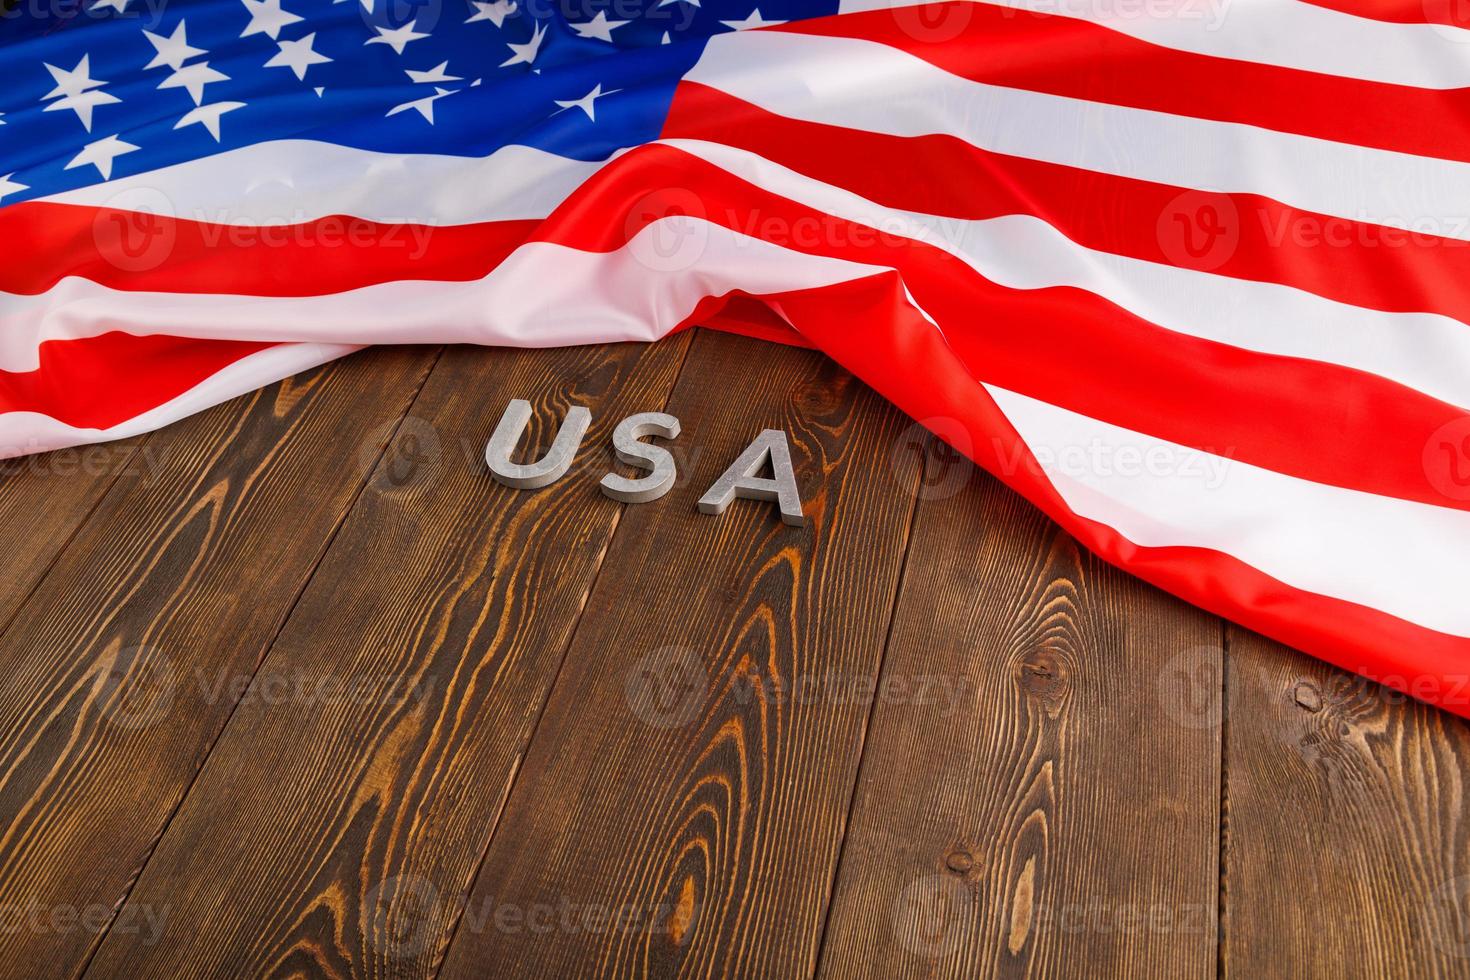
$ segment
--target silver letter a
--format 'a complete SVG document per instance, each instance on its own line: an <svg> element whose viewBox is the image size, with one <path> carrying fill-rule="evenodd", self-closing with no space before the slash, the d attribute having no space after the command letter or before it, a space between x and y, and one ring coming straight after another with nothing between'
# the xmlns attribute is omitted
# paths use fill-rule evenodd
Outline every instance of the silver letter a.
<svg viewBox="0 0 1470 980"><path fill-rule="evenodd" d="M763 431L715 483L698 503L698 509L705 514L722 514L734 498L772 501L778 501L782 520L789 525L802 527L806 522L791 461L786 434L779 430L768 429ZM756 476L766 465L768 459L773 472L773 478L761 478Z"/></svg>

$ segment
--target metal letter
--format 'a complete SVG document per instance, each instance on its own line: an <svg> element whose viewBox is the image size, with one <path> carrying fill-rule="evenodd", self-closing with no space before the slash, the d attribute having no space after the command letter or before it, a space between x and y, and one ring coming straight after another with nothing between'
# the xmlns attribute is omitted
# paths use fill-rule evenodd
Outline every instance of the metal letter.
<svg viewBox="0 0 1470 980"><path fill-rule="evenodd" d="M786 435L783 431L769 429L763 431L698 502L698 509L705 514L722 514L735 498L771 501L778 501L782 520L791 526L803 526L806 521L791 461ZM770 460L774 478L761 478L756 476Z"/></svg>
<svg viewBox="0 0 1470 980"><path fill-rule="evenodd" d="M617 458L625 463L650 470L649 475L638 479L631 479L611 472L600 481L603 492L612 499L627 503L646 503L659 499L674 486L676 479L676 464L673 456L665 448L643 444L640 439L647 436L657 436L669 439L676 438L680 432L679 419L665 413L650 412L633 415L623 420L614 430L613 441Z"/></svg>
<svg viewBox="0 0 1470 980"><path fill-rule="evenodd" d="M486 447L485 458L494 478L504 485L519 489L537 489L550 485L562 477L570 468L591 421L591 412L583 406L571 408L546 455L536 463L518 464L512 462L511 458L532 415L532 406L525 400L516 399L510 402Z"/></svg>

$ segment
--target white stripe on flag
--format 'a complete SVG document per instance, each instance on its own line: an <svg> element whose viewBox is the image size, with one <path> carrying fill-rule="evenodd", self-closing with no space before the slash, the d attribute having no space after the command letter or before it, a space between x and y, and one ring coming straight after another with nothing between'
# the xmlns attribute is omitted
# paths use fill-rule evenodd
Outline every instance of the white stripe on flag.
<svg viewBox="0 0 1470 980"><path fill-rule="evenodd" d="M715 35L688 78L788 118L906 137L947 134L989 151L1185 188L1262 195L1293 206L1352 220L1423 230L1426 222L1442 236L1470 240L1470 164L1358 146L1246 126L1002 87L962 79L896 48L869 41L768 31Z"/></svg>
<svg viewBox="0 0 1470 980"><path fill-rule="evenodd" d="M1470 553L1470 513L1302 480L1105 423L1008 390L984 386L1028 446L1069 508L1080 516L1106 524L1137 545L1148 547L1193 546L1226 553L1293 587L1375 608L1425 627L1459 636L1470 636L1470 567L1463 557Z"/></svg>
<svg viewBox="0 0 1470 980"><path fill-rule="evenodd" d="M1434 89L1454 89L1470 86L1470 31L1441 24L1388 23L1355 16L1299 0L975 0L1016 10L1018 17L1028 13L1063 16L1088 21L1163 47L1206 55L1388 83ZM913 0L841 0L840 13L916 6Z"/></svg>
<svg viewBox="0 0 1470 980"><path fill-rule="evenodd" d="M108 429L77 428L38 413L25 411L0 412L0 459L9 457L131 437L152 431L221 403L354 352L359 346L304 343L278 345L254 353L230 364L183 394Z"/></svg>
<svg viewBox="0 0 1470 980"><path fill-rule="evenodd" d="M549 242L524 244L485 278L464 282L397 280L334 294L279 297L121 291L72 277L38 297L6 297L9 308L0 318L0 370L35 370L39 363L39 340L79 339L111 332L193 338L342 343L465 343L527 347L548 347L658 339L684 321L704 298L737 289L764 294L817 287L879 274L884 268L792 251L695 218L679 216L653 222L612 253L588 252Z"/></svg>
<svg viewBox="0 0 1470 980"><path fill-rule="evenodd" d="M549 243L529 243L483 280L470 282L397 281L321 297L265 298L122 291L70 277L41 295L0 295L0 370L29 371L38 367L41 342L74 339L121 329L131 333L171 333L177 336L270 339L580 344L605 339L651 339L657 331L628 325L630 300L577 305L581 319L557 316L549 310L582 297L606 297L610 272L618 268L643 285L632 292L652 297L659 288L687 289L697 276L733 289L760 265L776 246L765 246L747 271L739 253L722 250L696 258L691 251L713 232L700 225L665 224L642 235L627 251L673 268L679 255L659 256L658 238L689 252L689 277L678 284L664 275L645 281L644 266L596 258ZM1336 302L1290 287L1188 270L1084 248L1036 217L1021 215L970 221L884 208L847 191L791 171L746 151L708 142L670 139L669 145L815 210L878 229L886 235L925 242L960 258L990 281L1019 290L1066 286L1091 292L1152 323L1180 333L1267 354L1311 359L1369 372L1454 404L1470 407L1470 328L1456 320L1431 313L1387 313ZM792 268L810 268L815 259L782 249ZM693 303L684 295L674 305L685 316Z"/></svg>
<svg viewBox="0 0 1470 980"><path fill-rule="evenodd" d="M51 202L150 212L188 220L247 226L298 224L329 216L344 215L378 222L441 225L543 218L606 163L577 161L529 147L507 146L485 157L420 154L390 154L307 140L283 140L255 144L43 198Z"/></svg>

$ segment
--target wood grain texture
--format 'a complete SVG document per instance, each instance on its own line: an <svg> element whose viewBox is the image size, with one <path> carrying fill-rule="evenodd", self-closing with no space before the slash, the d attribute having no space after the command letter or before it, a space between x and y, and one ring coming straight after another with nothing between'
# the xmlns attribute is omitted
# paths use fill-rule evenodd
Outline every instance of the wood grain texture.
<svg viewBox="0 0 1470 980"><path fill-rule="evenodd" d="M1229 635L1227 827L1224 886L1226 921L1221 963L1227 977L1314 976L1349 978L1470 977L1470 728L1465 721L1233 626ZM1470 682L1458 695L1470 697Z"/></svg>
<svg viewBox="0 0 1470 980"><path fill-rule="evenodd" d="M120 446L0 464L0 468L0 977L523 977L1201 977L1470 977L1470 725L1190 609L1098 562L997 482L915 449L917 429L818 354L704 333L649 348L447 352L424 383L433 351L392 349L357 356ZM548 490L521 494L491 483L478 453L509 396L539 403L532 443L543 446L569 403L592 404L596 420L574 474ZM598 494L610 430L625 413L666 407L682 418L679 487L657 503L623 508ZM695 513L696 498L762 427L788 428L811 523L799 531L780 524L773 505L738 500L723 518Z"/></svg>
<svg viewBox="0 0 1470 980"><path fill-rule="evenodd" d="M0 576L0 631L7 624L75 534L114 481L126 473L139 473L150 469L154 461L151 453L138 454L139 439L82 447L0 461L0 555L4 556L5 575Z"/></svg>
<svg viewBox="0 0 1470 980"><path fill-rule="evenodd" d="M918 463L902 459L890 468L888 451L905 424L897 412L819 354L708 333L697 339L669 409L684 422L685 482L667 498L627 513L520 773L451 950L443 977L699 976L786 977L811 973L868 710L860 691L876 679L912 511ZM740 500L718 519L695 512L696 499L761 429L786 429L810 523L800 530L781 524L772 504Z"/></svg>
<svg viewBox="0 0 1470 980"><path fill-rule="evenodd" d="M325 560L124 909L170 903L175 910L162 941L150 945L128 935L111 935L88 974L97 977L433 977L513 776L623 508L600 493L596 482L607 471L611 430L627 413L664 408L689 341L687 334L652 346L625 345L545 351L451 350L433 372L403 429L418 434L417 469L385 460ZM526 447L538 457L573 404L591 408L595 420L573 473L541 491L516 491L494 483L483 460L484 446L509 400L526 397L537 408Z"/></svg>
<svg viewBox="0 0 1470 980"><path fill-rule="evenodd" d="M942 451L932 450L883 678L890 695L877 701L823 950L820 975L827 978L1014 977L1202 977L1214 974L1219 762L1220 634L1218 620L1151 589L1082 552L1075 542L1001 484Z"/></svg>
<svg viewBox="0 0 1470 980"><path fill-rule="evenodd" d="M0 908L7 918L0 933L0 974L52 976L73 974L109 928L146 936L169 911L165 903L130 918L114 914L235 704L234 678L249 678L366 477L358 458L375 459L428 366L432 352L374 352L333 364L203 413L146 439L155 465L120 476L0 639Z"/></svg>

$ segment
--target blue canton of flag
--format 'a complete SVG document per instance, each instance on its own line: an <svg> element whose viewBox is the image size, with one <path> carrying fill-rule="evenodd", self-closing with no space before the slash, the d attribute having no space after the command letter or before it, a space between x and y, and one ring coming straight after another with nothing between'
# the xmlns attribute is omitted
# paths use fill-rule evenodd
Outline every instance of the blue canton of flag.
<svg viewBox="0 0 1470 980"><path fill-rule="evenodd" d="M0 106L0 203L10 204L269 140L305 138L369 150L480 156L514 143L589 162L656 138L678 79L698 60L705 38L717 33L835 12L831 0L695 0L108 0L87 0L40 18L23 6L0 18L7 80Z"/></svg>

